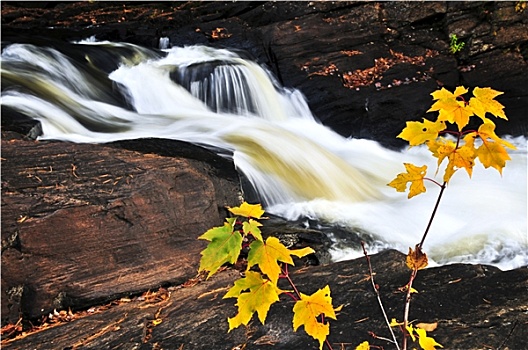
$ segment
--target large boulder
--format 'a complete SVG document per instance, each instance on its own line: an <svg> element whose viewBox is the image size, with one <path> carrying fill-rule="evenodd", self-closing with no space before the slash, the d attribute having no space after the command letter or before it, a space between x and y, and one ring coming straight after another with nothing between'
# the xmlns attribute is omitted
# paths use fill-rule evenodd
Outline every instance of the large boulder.
<svg viewBox="0 0 528 350"><path fill-rule="evenodd" d="M271 306L265 324L261 324L255 314L247 327L242 326L229 332L227 318L234 317L237 311L234 299L222 299L226 292L241 275L238 271L229 269L204 282L194 279L185 284L162 289L134 298L124 298L108 305L93 308L81 314L70 314L58 311L48 318L45 330L3 344L4 349L34 349L38 350L59 349L191 349L195 350L266 349L282 350L301 349L319 349L319 343L306 334L302 326L293 333L292 320L293 299L284 294L280 297L281 301ZM528 332L526 325L528 318L526 298L528 275L526 268L503 272L493 267L481 265L456 264L447 266L421 270L413 286L419 292L412 297L409 317L415 323L437 324L437 329L427 333L447 349L523 349ZM390 348L394 346L383 339L390 336L368 274L366 258L322 266L305 267L290 274L300 293L311 294L328 284L334 307L343 305L335 320L330 320L330 334L328 339L334 349L353 349L364 340L377 347ZM405 295L401 290L408 281L410 272L404 264L405 256L397 251L386 251L371 257L375 278L387 316L402 321ZM401 332L395 327L396 336L401 342ZM292 289L288 284L280 285L284 289Z"/></svg>
<svg viewBox="0 0 528 350"><path fill-rule="evenodd" d="M239 204L240 190L238 177L231 162L201 148L176 141L158 140L129 141L110 145L99 145L28 141L3 134L2 143L2 323L16 323L19 318L35 319L55 309L84 308L114 299L121 295L129 295L165 285L181 283L196 274L201 251L205 244L196 238L211 227L222 223L227 211L225 207ZM138 142L144 145L143 153L125 149L133 149Z"/></svg>

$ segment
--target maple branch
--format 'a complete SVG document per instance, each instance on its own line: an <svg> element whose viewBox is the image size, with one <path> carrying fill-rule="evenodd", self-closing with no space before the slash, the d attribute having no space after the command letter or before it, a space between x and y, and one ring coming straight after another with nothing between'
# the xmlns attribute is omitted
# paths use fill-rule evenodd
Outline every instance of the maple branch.
<svg viewBox="0 0 528 350"><path fill-rule="evenodd" d="M438 133L441 134L448 134L457 135L457 137L462 133L459 131L448 130L446 129L447 130L442 130L442 131Z"/></svg>
<svg viewBox="0 0 528 350"><path fill-rule="evenodd" d="M363 252L366 258L368 265L370 278L372 286L376 294L377 298L379 304L386 323L393 339L394 340L386 339L387 340L394 343L397 349L398 350L400 350L396 337L393 331L384 308L380 295L378 288L374 281L374 275L371 264L370 257L367 252L365 246L365 244L362 240L361 244L363 249Z"/></svg>
<svg viewBox="0 0 528 350"><path fill-rule="evenodd" d="M328 337L325 338L325 343L327 346L329 350L333 350L333 348L330 343L328 339ZM320 315L321 319L321 323L324 324L325 321L324 314L322 314Z"/></svg>
<svg viewBox="0 0 528 350"><path fill-rule="evenodd" d="M407 285L407 290L405 302L404 318L403 323L404 334L405 334L403 341L403 350L407 349L407 332L408 319L410 308L411 295L412 287L413 282L416 277L418 270L416 266L412 271L409 281ZM416 247L416 251L420 251L423 245L426 237L431 227L445 189L447 185L447 182L444 182L441 186L440 184L441 189L436 202L432 213L427 226L420 242ZM459 137L457 140L457 147L460 139Z"/></svg>
<svg viewBox="0 0 528 350"><path fill-rule="evenodd" d="M418 246L421 249L424 243L426 237L429 231L437 211L441 199L445 189L447 185L447 182L444 182L440 187L441 187L441 189L436 202L434 208L427 226L426 229Z"/></svg>

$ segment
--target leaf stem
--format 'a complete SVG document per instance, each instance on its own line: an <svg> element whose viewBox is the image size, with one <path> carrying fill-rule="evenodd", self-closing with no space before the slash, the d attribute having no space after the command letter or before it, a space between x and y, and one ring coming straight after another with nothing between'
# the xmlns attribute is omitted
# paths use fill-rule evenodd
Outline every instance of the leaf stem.
<svg viewBox="0 0 528 350"><path fill-rule="evenodd" d="M441 184L435 180L431 178L425 177L424 176L424 180L428 180L428 181L432 182L440 187L442 187L442 184Z"/></svg>
<svg viewBox="0 0 528 350"><path fill-rule="evenodd" d="M287 264L283 264L284 268L281 268L283 275L279 277L281 277L286 278L293 289L298 299L301 299L301 295L289 275L288 269L288 265Z"/></svg>
<svg viewBox="0 0 528 350"><path fill-rule="evenodd" d="M407 289L405 301L404 317L403 324L404 332L405 336L404 337L402 346L404 350L408 349L407 348L407 332L408 319L410 308L411 295L412 285L416 277L418 270L416 267L412 271L409 281L407 285ZM417 250L421 250L424 243L426 237L431 227L445 189L447 185L447 182L445 182L440 186L441 188L432 213L427 226L420 242L416 247ZM458 141L457 144L458 147Z"/></svg>

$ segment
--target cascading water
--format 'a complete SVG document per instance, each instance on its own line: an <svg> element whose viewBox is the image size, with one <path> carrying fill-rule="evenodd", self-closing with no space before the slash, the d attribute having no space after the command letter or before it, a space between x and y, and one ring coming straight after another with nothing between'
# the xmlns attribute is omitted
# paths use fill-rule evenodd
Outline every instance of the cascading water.
<svg viewBox="0 0 528 350"><path fill-rule="evenodd" d="M42 139L100 143L118 140L151 137L177 139L202 145L218 151L225 156L232 156L237 167L251 182L269 212L291 219L308 218L340 226L373 238L372 250L392 247L405 251L420 240L436 198L437 188L430 186L427 194L409 200L385 185L403 169L403 162L426 164L433 169L437 166L424 148L416 147L404 152L390 151L371 141L344 138L315 121L300 91L282 88L264 68L230 51L198 46L155 51L128 44L90 41L74 43L68 52L21 43L8 46L2 52L3 105L41 121L43 132ZM425 245L428 255L438 263L465 262L489 263L508 269L528 264L526 184L527 180L526 139L510 139L517 147L501 176L494 170L475 168L472 181L464 174L456 174L446 193ZM336 245L333 252L336 260L360 256L359 249Z"/></svg>

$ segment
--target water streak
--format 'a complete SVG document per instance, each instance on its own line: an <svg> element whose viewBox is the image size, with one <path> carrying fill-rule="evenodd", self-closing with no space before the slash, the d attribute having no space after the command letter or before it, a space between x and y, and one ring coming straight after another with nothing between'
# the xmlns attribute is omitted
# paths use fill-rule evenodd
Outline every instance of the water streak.
<svg viewBox="0 0 528 350"><path fill-rule="evenodd" d="M343 138L314 119L300 91L281 87L265 69L231 51L198 46L181 48L175 47L155 51L128 44L88 40L72 44L71 52L87 52L83 55L67 55L68 51L22 44L12 44L2 51L2 77L6 87L2 92L2 104L41 121L43 130L42 139L55 139L74 142L105 142L146 137L170 138L191 142L222 151L224 157L231 153L237 167L252 183L268 211L292 219L307 218L341 226L375 239L377 249L392 247L405 251L418 242L432 210L437 188L428 185L428 193L410 200L385 185L403 168L403 161L437 167L425 148L417 147L404 152L389 151L373 141ZM503 268L512 268L528 264L526 174L526 139L511 139L518 147L501 176L493 170L475 169L472 181L464 173L456 174L447 191L425 248L437 263L466 262L492 263ZM335 245L334 256L335 260L354 257L359 253L353 248Z"/></svg>

